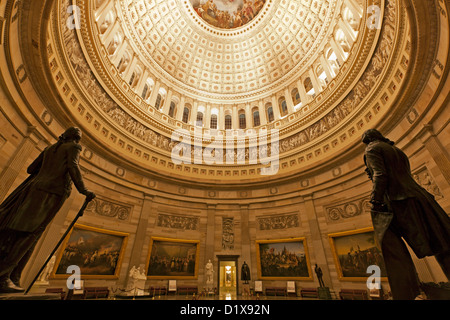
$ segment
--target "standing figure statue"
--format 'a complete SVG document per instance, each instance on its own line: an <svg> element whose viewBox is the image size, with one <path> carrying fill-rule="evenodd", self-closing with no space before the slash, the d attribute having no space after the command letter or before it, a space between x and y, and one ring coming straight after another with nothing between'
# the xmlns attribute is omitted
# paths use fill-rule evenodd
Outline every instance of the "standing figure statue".
<svg viewBox="0 0 450 320"><path fill-rule="evenodd" d="M323 273L320 267L319 268L317 264L315 264L315 272L317 276L319 282L319 286L321 287L325 287L325 285L323 279Z"/></svg>
<svg viewBox="0 0 450 320"><path fill-rule="evenodd" d="M79 156L82 149L79 143L82 135L81 130L75 127L70 127L60 136L58 142L46 148L28 167L27 172L30 176L10 194L0 206L0 293L25 291L19 285L20 278L22 271L29 259L37 242L48 225L60 209L65 201L70 196L73 181L77 190L91 200L96 195L87 189L84 184L79 167Z"/></svg>
<svg viewBox="0 0 450 320"><path fill-rule="evenodd" d="M210 259L209 258L208 262L205 267L206 281L207 284L213 284L213 274L214 270L213 265Z"/></svg>
<svg viewBox="0 0 450 320"><path fill-rule="evenodd" d="M446 276L450 281L450 219L446 213L429 193L416 182L411 174L409 161L405 153L395 146L393 142L386 138L378 131L373 128L365 132L362 137L362 142L367 145L365 150L364 159L367 168L366 171L373 184L370 200L373 227L382 251L393 299L409 300L414 299L420 294L420 284L414 264L407 248L401 238L404 238L417 257L435 256Z"/></svg>
<svg viewBox="0 0 450 320"><path fill-rule="evenodd" d="M241 269L241 280L244 281L244 284L248 284L250 279L251 279L250 272L250 270L248 265L244 260L244 262Z"/></svg>

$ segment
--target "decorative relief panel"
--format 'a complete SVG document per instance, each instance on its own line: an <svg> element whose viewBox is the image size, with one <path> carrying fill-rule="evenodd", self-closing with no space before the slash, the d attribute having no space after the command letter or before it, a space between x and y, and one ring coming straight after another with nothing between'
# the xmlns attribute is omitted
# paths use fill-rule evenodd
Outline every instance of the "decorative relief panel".
<svg viewBox="0 0 450 320"><path fill-rule="evenodd" d="M170 214L166 214L160 213L157 218L157 223L156 221L157 226L167 228L185 230L197 230L199 223L199 218L194 216L182 216Z"/></svg>
<svg viewBox="0 0 450 320"><path fill-rule="evenodd" d="M224 217L222 219L222 249L226 250L230 250L234 249L234 218Z"/></svg>
<svg viewBox="0 0 450 320"><path fill-rule="evenodd" d="M110 201L110 200L103 199L98 196L89 203L86 209L86 212L91 212L103 216L112 218L116 218L120 220L128 220L129 217L132 210L132 206L129 206Z"/></svg>
<svg viewBox="0 0 450 320"><path fill-rule="evenodd" d="M299 226L298 214L294 213L292 214L288 214L271 216L259 217L256 218L257 222L259 226L259 230L270 230L285 229L297 227Z"/></svg>
<svg viewBox="0 0 450 320"><path fill-rule="evenodd" d="M360 215L364 213L369 213L371 208L370 205L369 198L363 197L365 198L356 199L348 202L333 206L326 207L326 216L328 221L336 221L342 219L351 218Z"/></svg>
<svg viewBox="0 0 450 320"><path fill-rule="evenodd" d="M413 172L413 176L417 183L420 185L435 197L436 201L444 197L439 188L431 176L429 172L427 167L422 167L424 168L420 169L414 173Z"/></svg>

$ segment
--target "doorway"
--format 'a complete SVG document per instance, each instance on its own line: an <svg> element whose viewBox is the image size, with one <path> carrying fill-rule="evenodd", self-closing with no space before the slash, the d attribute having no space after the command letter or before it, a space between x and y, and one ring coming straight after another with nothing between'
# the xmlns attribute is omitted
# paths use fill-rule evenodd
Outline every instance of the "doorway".
<svg viewBox="0 0 450 320"><path fill-rule="evenodd" d="M238 256L218 256L219 268L218 276L219 300L233 300L237 299L238 287L238 262Z"/></svg>

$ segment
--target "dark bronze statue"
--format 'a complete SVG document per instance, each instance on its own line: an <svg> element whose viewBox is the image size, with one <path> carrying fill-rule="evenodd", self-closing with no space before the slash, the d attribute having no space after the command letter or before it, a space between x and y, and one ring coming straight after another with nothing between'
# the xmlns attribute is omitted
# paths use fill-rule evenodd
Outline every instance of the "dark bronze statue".
<svg viewBox="0 0 450 320"><path fill-rule="evenodd" d="M323 273L320 267L319 268L317 264L315 264L315 272L317 276L319 282L319 286L321 287L325 287L325 285L323 279Z"/></svg>
<svg viewBox="0 0 450 320"><path fill-rule="evenodd" d="M241 268L241 280L244 281L245 284L248 284L250 279L251 279L250 272L250 270L248 265L244 260L244 262Z"/></svg>
<svg viewBox="0 0 450 320"><path fill-rule="evenodd" d="M393 299L409 300L414 299L420 294L420 283L418 279L416 270L409 252L402 239L406 241L419 259L428 256L435 256L447 278L450 279L450 219L446 213L435 200L433 196L418 184L412 176L408 157L388 139L375 129L369 129L362 135L362 142L367 145L365 150L364 159L367 168L366 171L373 184L370 200L372 208L371 212L373 227L382 251Z"/></svg>
<svg viewBox="0 0 450 320"><path fill-rule="evenodd" d="M84 184L79 167L79 156L82 149L79 142L83 133L77 128L71 127L60 136L58 142L46 148L32 163L26 171L30 176L8 196L0 206L0 292L19 292L23 291L19 284L21 274L39 238L70 195L73 183L78 191L89 199L93 199L96 195L87 189Z"/></svg>

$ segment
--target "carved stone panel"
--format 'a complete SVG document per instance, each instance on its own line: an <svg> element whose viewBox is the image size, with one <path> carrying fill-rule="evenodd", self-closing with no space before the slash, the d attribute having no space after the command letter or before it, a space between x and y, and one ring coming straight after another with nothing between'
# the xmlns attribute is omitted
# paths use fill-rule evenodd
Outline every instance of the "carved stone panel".
<svg viewBox="0 0 450 320"><path fill-rule="evenodd" d="M427 167L422 167L424 168L420 169L413 174L413 176L417 183L420 185L435 197L436 201L444 197L439 188L437 185L429 172Z"/></svg>
<svg viewBox="0 0 450 320"><path fill-rule="evenodd" d="M95 214L103 216L112 218L116 218L120 220L128 220L129 217L132 210L132 206L128 206L123 204L117 203L110 200L102 199L101 197L97 197L91 201L86 208L86 212L91 212Z"/></svg>
<svg viewBox="0 0 450 320"><path fill-rule="evenodd" d="M326 216L328 221L338 221L336 220L351 218L360 215L364 213L369 213L371 208L370 205L369 198L363 197L365 198L360 198L336 205L331 206L326 208Z"/></svg>
<svg viewBox="0 0 450 320"><path fill-rule="evenodd" d="M269 230L286 229L300 226L299 225L299 221L297 212L292 214L288 214L278 215L259 217L256 218L259 226L259 230Z"/></svg>
<svg viewBox="0 0 450 320"><path fill-rule="evenodd" d="M159 213L157 219L157 223L156 221L157 226L167 228L185 230L197 230L199 223L199 218L194 216L184 216L169 214Z"/></svg>
<svg viewBox="0 0 450 320"><path fill-rule="evenodd" d="M223 217L222 220L222 249L227 250L233 250L234 248L234 218L227 217Z"/></svg>

